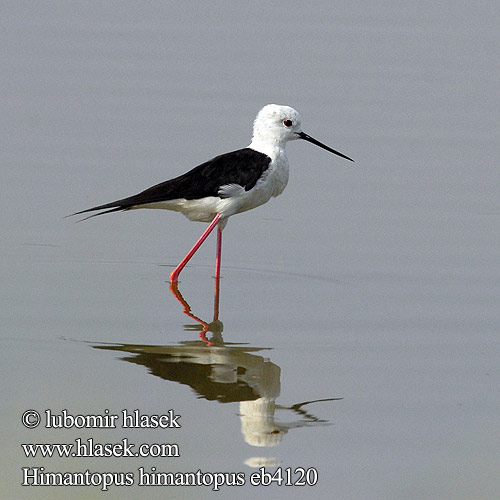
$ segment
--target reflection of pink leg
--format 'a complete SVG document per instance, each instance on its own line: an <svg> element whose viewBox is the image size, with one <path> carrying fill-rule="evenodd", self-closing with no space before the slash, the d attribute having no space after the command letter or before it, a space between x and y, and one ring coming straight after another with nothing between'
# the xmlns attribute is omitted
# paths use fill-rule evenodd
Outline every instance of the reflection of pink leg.
<svg viewBox="0 0 500 500"><path fill-rule="evenodd" d="M170 276L170 282L174 283L178 281L178 277L180 273L185 266L213 230L219 221L220 217L220 214L217 214L208 227L195 244L192 248L180 263L173 271Z"/></svg>
<svg viewBox="0 0 500 500"><path fill-rule="evenodd" d="M219 281L220 275L221 261L221 257L222 235L222 231L219 226L218 228L217 235L217 243L216 258L215 279Z"/></svg>
<svg viewBox="0 0 500 500"><path fill-rule="evenodd" d="M189 305L186 301L182 296L178 288L177 282L170 282L170 290L181 304L183 306L185 314L196 321L202 325L202 329L200 335L201 340L207 344L207 346L213 346L213 343L207 339L206 334L210 329L210 325L204 321L200 318L191 313L191 309Z"/></svg>

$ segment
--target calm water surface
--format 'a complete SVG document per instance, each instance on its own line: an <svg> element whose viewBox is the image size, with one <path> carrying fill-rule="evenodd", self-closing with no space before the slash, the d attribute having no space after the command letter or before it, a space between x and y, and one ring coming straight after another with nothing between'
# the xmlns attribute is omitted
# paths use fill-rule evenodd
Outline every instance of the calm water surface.
<svg viewBox="0 0 500 500"><path fill-rule="evenodd" d="M221 1L173 5L126 2L21 4L14 2L3 5L1 144L2 255L0 304L2 313L2 498L254 498L257 493L275 498L396 499L496 499L499 495L500 323L499 146L498 8L495 2L482 2L473 8L453 2L396 2L343 4L287 2L287 9L262 2L243 4ZM216 298L213 276L215 241L211 237L183 273L177 290L169 289L168 275L204 228L176 214L144 211L106 216L78 224L64 215L131 194L178 174L219 153L248 145L255 112L269 102L292 105L302 112L304 131L357 160L354 166L304 142L289 144L290 184L283 195L262 208L231 219L224 234L223 275ZM171 444L174 456L100 457L26 457L21 443L123 443L124 438L135 445ZM22 487L22 467L44 467L44 472L130 473L135 485L102 487ZM140 472L241 473L245 486L139 487ZM118 415L117 428L45 428L45 410L57 415ZM270 473L306 470L315 486L251 486L250 477L262 467ZM147 415L177 415L180 428L122 428L122 411ZM43 422L33 430L22 426L21 415L30 408L40 413Z"/></svg>

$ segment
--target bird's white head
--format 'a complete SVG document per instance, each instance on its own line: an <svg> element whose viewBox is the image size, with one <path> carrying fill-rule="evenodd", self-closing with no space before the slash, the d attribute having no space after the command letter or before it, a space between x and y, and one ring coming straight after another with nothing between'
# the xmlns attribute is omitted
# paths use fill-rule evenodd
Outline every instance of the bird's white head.
<svg viewBox="0 0 500 500"><path fill-rule="evenodd" d="M295 140L300 138L299 134L301 131L301 118L299 113L294 109L288 106L272 104L268 104L260 110L254 122L253 131L253 142L278 145L282 145L291 140Z"/></svg>
<svg viewBox="0 0 500 500"><path fill-rule="evenodd" d="M284 105L268 104L260 110L254 122L252 143L250 145L251 148L269 155L272 157L278 148L283 154L283 148L288 141L302 139L312 143L328 151L351 161L352 159L337 151L323 144L302 131L301 126L301 116L295 109Z"/></svg>

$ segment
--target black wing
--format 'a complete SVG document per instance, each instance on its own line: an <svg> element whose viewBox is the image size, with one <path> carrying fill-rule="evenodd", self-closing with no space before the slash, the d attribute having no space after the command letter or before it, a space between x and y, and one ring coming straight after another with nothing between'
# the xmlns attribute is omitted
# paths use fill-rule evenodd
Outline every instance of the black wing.
<svg viewBox="0 0 500 500"><path fill-rule="evenodd" d="M247 191L254 187L258 180L267 169L271 161L269 156L249 148L246 148L220 155L194 168L188 172L180 176L153 186L133 196L71 214L75 215L98 210L111 209L89 217L112 212L129 209L135 206L176 199L182 198L190 200L213 196L217 196L221 186L229 184L237 184L241 186Z"/></svg>

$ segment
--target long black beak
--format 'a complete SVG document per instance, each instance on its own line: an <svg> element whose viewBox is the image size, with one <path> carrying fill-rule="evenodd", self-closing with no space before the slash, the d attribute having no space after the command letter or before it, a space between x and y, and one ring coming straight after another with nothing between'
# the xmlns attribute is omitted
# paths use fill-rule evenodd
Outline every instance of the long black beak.
<svg viewBox="0 0 500 500"><path fill-rule="evenodd" d="M354 162L354 160L347 156L329 147L313 138L307 134L303 132L298 133L298 134L300 138L305 140L322 148L343 158Z"/></svg>

